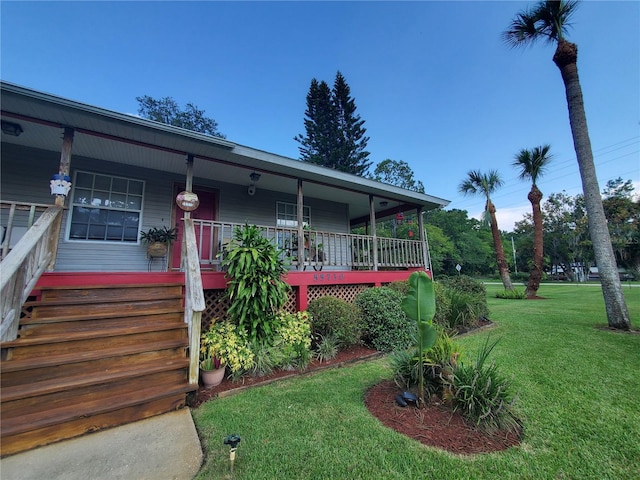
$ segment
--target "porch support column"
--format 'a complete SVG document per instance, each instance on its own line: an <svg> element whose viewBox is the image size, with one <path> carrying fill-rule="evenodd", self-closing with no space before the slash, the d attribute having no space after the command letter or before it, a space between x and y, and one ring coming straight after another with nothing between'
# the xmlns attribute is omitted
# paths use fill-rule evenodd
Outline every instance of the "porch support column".
<svg viewBox="0 0 640 480"><path fill-rule="evenodd" d="M376 229L375 206L374 195L369 195L370 221L371 227L371 231L373 246L373 271L378 271L378 246Z"/></svg>
<svg viewBox="0 0 640 480"><path fill-rule="evenodd" d="M297 253L298 263L297 270L303 270L304 266L304 239L303 216L303 203L304 201L302 183L303 185L302 179L298 179L297 188L297 214L298 238Z"/></svg>
<svg viewBox="0 0 640 480"><path fill-rule="evenodd" d="M423 213L425 213L422 209L422 207L419 207L415 210L417 211L418 223L420 235L420 239L422 246L422 252L423 262L425 270L428 270L433 278L433 273L431 269L430 255L428 248L427 237L424 224Z"/></svg>
<svg viewBox="0 0 640 480"><path fill-rule="evenodd" d="M64 127L64 133L59 166L59 174L65 176L69 176L70 168L71 154L74 136L74 129L69 127ZM64 207L66 195L56 195L55 204L57 206Z"/></svg>
<svg viewBox="0 0 640 480"><path fill-rule="evenodd" d="M59 167L59 173L62 177L69 176L70 170L71 155L74 136L74 129L70 127L65 127L64 130ZM57 252L62 219L62 213L57 217L52 227L49 245L52 254L50 263L47 266L47 271L53 271L55 267L55 261L57 256ZM66 196L58 194L55 199L55 205L64 208Z"/></svg>
<svg viewBox="0 0 640 480"><path fill-rule="evenodd" d="M193 173L194 159L193 155L189 154L186 161L187 163L187 168L185 186L185 190L188 192L192 192L193 184ZM190 218L190 212L185 210L183 212L185 219Z"/></svg>
<svg viewBox="0 0 640 480"><path fill-rule="evenodd" d="M193 171L194 159L193 155L189 154L188 153L186 161L187 167L185 183L185 191L190 192L192 191L193 177ZM186 239L184 233L184 227L183 229L183 239L180 246L181 250L180 263L180 267L181 271L187 271L187 250ZM183 209L183 217L182 221L190 218L190 212ZM180 219L176 219L177 222L181 221Z"/></svg>

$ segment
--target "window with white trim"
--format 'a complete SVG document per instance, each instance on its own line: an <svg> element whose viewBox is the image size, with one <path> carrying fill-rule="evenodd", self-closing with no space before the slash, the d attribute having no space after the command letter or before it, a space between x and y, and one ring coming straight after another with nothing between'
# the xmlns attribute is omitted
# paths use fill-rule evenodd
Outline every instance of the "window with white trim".
<svg viewBox="0 0 640 480"><path fill-rule="evenodd" d="M281 202L277 202L276 207L277 216L276 223L277 227L297 228L298 224L297 217L297 204ZM303 206L303 225L306 226L310 225L310 207L306 206Z"/></svg>
<svg viewBox="0 0 640 480"><path fill-rule="evenodd" d="M77 171L73 183L69 229L69 240L76 240L117 242L130 243L137 243L139 234L144 188L144 181L121 177L87 172Z"/></svg>

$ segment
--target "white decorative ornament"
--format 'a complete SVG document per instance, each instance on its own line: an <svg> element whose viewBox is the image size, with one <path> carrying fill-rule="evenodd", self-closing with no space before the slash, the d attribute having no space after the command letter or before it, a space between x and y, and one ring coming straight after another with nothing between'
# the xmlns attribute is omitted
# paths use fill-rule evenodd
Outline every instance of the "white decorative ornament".
<svg viewBox="0 0 640 480"><path fill-rule="evenodd" d="M62 195L67 196L71 187L71 180L69 176L58 173L52 176L50 183L51 195Z"/></svg>

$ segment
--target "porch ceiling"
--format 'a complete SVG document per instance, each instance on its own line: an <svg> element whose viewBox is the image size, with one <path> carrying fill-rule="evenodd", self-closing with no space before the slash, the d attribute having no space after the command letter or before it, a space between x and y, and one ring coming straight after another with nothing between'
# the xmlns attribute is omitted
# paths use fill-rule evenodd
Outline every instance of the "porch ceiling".
<svg viewBox="0 0 640 480"><path fill-rule="evenodd" d="M195 156L194 177L214 180L239 185L251 185L249 174L254 171L262 174L256 188L296 194L297 178L303 179L303 192L305 196L348 204L351 219L368 217L369 211L369 195L374 195L376 212L389 212L420 207L427 210L448 204L446 200L402 189L334 170L312 165L194 132L70 101L2 82L2 118L20 124L24 132L18 137L2 134L2 142L60 152L64 126L73 127L75 131L72 155L93 158L128 165L174 173L185 178L187 153Z"/></svg>

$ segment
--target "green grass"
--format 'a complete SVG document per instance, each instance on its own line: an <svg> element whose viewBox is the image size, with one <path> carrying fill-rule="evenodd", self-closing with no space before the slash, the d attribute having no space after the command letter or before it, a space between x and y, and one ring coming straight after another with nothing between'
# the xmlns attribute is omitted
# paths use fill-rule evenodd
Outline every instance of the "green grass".
<svg viewBox="0 0 640 480"><path fill-rule="evenodd" d="M487 334L502 337L489 359L496 359L502 372L513 378L520 397L515 407L525 427L523 444L504 452L471 456L458 456L424 446L381 425L363 406L363 395L368 387L391 375L387 359L328 371L249 390L237 395L212 401L192 412L204 445L206 458L198 479L234 478L243 479L404 479L413 478L462 479L640 479L640 336L600 330L593 327L607 325L600 288L570 285L541 286L539 293L546 300L524 301L494 299L498 286L489 285L487 294L491 316L498 326L491 330L459 339L468 362L473 358ZM634 327L640 326L640 288L624 288ZM229 476L229 448L222 443L224 436L237 432L241 438L233 476Z"/></svg>

